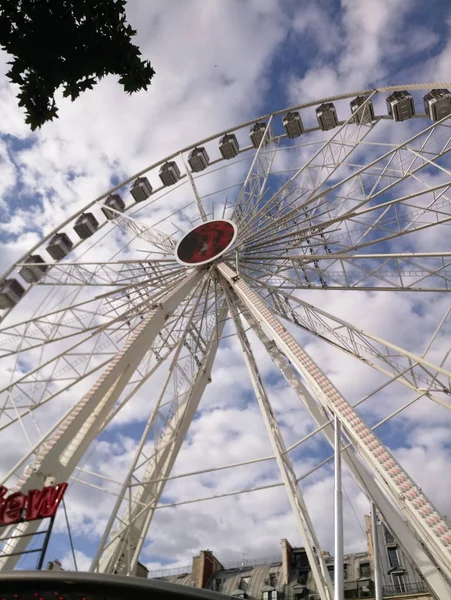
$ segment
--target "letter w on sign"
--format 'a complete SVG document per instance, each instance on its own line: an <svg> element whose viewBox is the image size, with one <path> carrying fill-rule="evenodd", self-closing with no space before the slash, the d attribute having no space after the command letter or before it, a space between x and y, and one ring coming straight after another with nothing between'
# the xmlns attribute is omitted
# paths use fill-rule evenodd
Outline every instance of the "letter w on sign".
<svg viewBox="0 0 451 600"><path fill-rule="evenodd" d="M41 490L30 490L28 494L28 499L26 513L26 520L29 521L42 518L53 517L63 497L68 485L67 483L62 483L52 487L46 487Z"/></svg>

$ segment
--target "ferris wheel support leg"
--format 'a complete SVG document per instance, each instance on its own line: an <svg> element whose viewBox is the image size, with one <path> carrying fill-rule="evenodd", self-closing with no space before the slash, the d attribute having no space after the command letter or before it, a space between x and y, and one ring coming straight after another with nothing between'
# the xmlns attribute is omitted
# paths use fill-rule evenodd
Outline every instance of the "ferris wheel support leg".
<svg viewBox="0 0 451 600"><path fill-rule="evenodd" d="M274 453L294 515L296 523L305 547L309 562L321 600L332 600L333 596L332 584L314 527L297 480L295 472L288 454L276 419L261 379L251 347L233 302L226 291L230 314L231 314L237 333L254 390Z"/></svg>
<svg viewBox="0 0 451 600"><path fill-rule="evenodd" d="M204 276L204 272L196 271L186 276L167 296L163 297L160 304L153 309L118 353L88 392L67 414L67 418L60 424L55 432L54 428L41 439L41 448L33 464L29 465L13 491L26 492L32 489L41 487L46 478L51 477L60 482L67 481L90 444L96 437L105 419L112 409L149 348L168 318L176 309L180 303L201 280ZM26 537L15 537L5 543L3 551L4 556L0 558L0 570L12 570L29 542ZM14 531L15 535L35 532L38 526L36 521L21 522ZM15 552L16 556L6 556Z"/></svg>
<svg viewBox="0 0 451 600"><path fill-rule="evenodd" d="M387 483L391 474L381 473L364 451L367 442L362 443L354 424L356 417L350 418L351 407L346 403L346 413L341 420L346 424L346 434L351 440L359 453L364 464L349 449L344 452L344 459L357 481L369 498L375 502L388 526L419 570L434 594L441 600L448 600L451 596L448 555L446 547L430 543L436 541L430 536L424 535L424 530L419 527L420 519L411 511L407 512L406 497L401 493L395 494ZM299 362L297 354L305 355L294 339L267 309L262 299L246 284L239 279L234 281L236 274L222 262L217 268L234 290L241 301L244 316L266 347L271 356L289 382L296 391L318 425L322 427L325 434L332 446L334 442L334 431L329 419L328 411L339 416L343 409L341 404L337 407L328 403L316 378L306 378L319 397L320 405L314 398L287 361L294 365L301 375L305 377L305 370ZM381 452L388 452L376 437L372 436L369 440L373 449L377 439L377 456L382 456ZM326 382L328 392L338 392L316 366L317 378ZM393 506L406 513L415 531L415 535ZM378 484L368 472L366 467L370 468L378 480ZM366 427L359 418L358 426L360 431ZM273 338L272 340L262 328L263 323ZM400 473L407 478L401 467L397 465ZM283 334L283 344L278 335Z"/></svg>
<svg viewBox="0 0 451 600"><path fill-rule="evenodd" d="M150 430L166 390L168 382L172 377L181 350L186 348L186 337L191 325L189 321L185 334L181 340L175 355L158 403L146 426L132 464L116 503L90 568L90 572L133 574L152 519L157 505L183 442L205 388L211 379L211 370L225 322L226 312L224 307L219 314L219 325L212 331L203 360L184 397L184 402L174 397L174 415L165 427L155 444L153 453L149 458L144 474L140 476L140 485L135 491L123 513L119 516L122 501L132 489L131 483L137 471L142 469L144 461L143 447L148 440ZM114 522L118 522L118 527L113 531Z"/></svg>
<svg viewBox="0 0 451 600"><path fill-rule="evenodd" d="M206 354L204 365L199 371L199 375L191 389L187 400L186 405L178 422L172 424L174 428L179 427L176 442L173 447L170 455L160 471L160 475L164 479L158 483L157 493L155 494L149 510L147 510L143 524L140 529L140 533L132 560L132 565L136 565L147 533L156 508L162 494L166 481L170 474L180 449L206 387L211 380L211 371L218 347L225 321L227 311L223 311L221 314L220 324L217 331L217 337L211 341Z"/></svg>

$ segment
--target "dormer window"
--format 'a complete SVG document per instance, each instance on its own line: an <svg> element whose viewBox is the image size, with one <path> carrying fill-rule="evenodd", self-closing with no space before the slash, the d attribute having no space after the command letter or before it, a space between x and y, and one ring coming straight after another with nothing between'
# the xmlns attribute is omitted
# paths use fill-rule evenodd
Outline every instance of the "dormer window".
<svg viewBox="0 0 451 600"><path fill-rule="evenodd" d="M277 600L277 591L273 588L275 587L267 585L262 588L262 600Z"/></svg>

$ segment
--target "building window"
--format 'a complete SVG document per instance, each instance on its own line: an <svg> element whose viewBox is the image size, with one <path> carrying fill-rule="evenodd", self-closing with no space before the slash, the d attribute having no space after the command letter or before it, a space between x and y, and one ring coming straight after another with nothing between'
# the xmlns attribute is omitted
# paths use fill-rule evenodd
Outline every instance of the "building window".
<svg viewBox="0 0 451 600"><path fill-rule="evenodd" d="M214 582L214 591L221 592L222 592L224 579L215 579Z"/></svg>
<svg viewBox="0 0 451 600"><path fill-rule="evenodd" d="M392 544L396 541L395 540L393 536L389 530L384 527L385 543L388 544Z"/></svg>
<svg viewBox="0 0 451 600"><path fill-rule="evenodd" d="M405 593L406 591L406 587L404 579L404 576L401 574L392 574L393 582L395 590L395 593Z"/></svg>
<svg viewBox="0 0 451 600"><path fill-rule="evenodd" d="M298 570L304 570L309 569L309 566L307 554L304 552L296 552L294 557L295 561L295 565Z"/></svg>
<svg viewBox="0 0 451 600"><path fill-rule="evenodd" d="M348 573L348 564L346 563L344 563L344 573L343 575L344 579L347 579Z"/></svg>
<svg viewBox="0 0 451 600"><path fill-rule="evenodd" d="M334 581L334 565L331 565L327 567L331 580Z"/></svg>
<svg viewBox="0 0 451 600"><path fill-rule="evenodd" d="M277 584L277 573L270 573L269 576L269 584L270 586L275 588Z"/></svg>
<svg viewBox="0 0 451 600"><path fill-rule="evenodd" d="M250 579L250 577L242 577L240 581L239 588L240 589L244 591L246 591L248 587Z"/></svg>
<svg viewBox="0 0 451 600"><path fill-rule="evenodd" d="M398 567L400 563L399 564L399 559L397 549L397 547L388 547L387 550L389 562L391 568Z"/></svg>
<svg viewBox="0 0 451 600"><path fill-rule="evenodd" d="M359 577L362 578L369 578L370 576L370 563L368 562L361 562L359 566Z"/></svg>

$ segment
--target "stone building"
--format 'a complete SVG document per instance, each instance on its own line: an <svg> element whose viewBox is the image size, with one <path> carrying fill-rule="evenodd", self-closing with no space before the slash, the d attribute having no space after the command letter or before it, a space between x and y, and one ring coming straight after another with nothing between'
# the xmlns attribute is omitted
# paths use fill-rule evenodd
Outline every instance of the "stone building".
<svg viewBox="0 0 451 600"><path fill-rule="evenodd" d="M316 588L305 549L294 547L284 538L281 542L281 554L271 558L224 565L214 555L210 550L203 551L193 558L192 567L169 573L161 572L148 574L153 578L189 586L213 590L242 600L320 600ZM379 520L378 525L378 545L382 575L384 600L433 600L424 582L396 541ZM368 542L368 550L361 552L344 555L344 588L345 598L354 599L374 598L374 557L371 539L371 517L365 517ZM327 568L332 579L334 575L334 558L327 552L323 552Z"/></svg>
<svg viewBox="0 0 451 600"><path fill-rule="evenodd" d="M150 577L175 583L208 589L244 600L315 600L319 598L305 549L292 547L288 540L284 539L281 542L281 554L279 560L269 560L253 561L252 565L248 564L228 565L226 569L214 556L211 551L202 551L199 556L194 557L191 572L187 571L155 577L151 572ZM344 576L346 598L371 598L374 587L372 576L370 556L368 552L345 555L345 569ZM334 559L327 553L325 557L327 567L333 579Z"/></svg>
<svg viewBox="0 0 451 600"><path fill-rule="evenodd" d="M378 554L381 573L383 583L382 588L384 598L400 596L410 600L433 600L433 596L429 592L427 587L419 572L415 568L397 540L378 517L377 522L377 530ZM365 515L365 521L369 552L371 561L371 568L374 569L374 550L372 542L372 531L371 516Z"/></svg>

